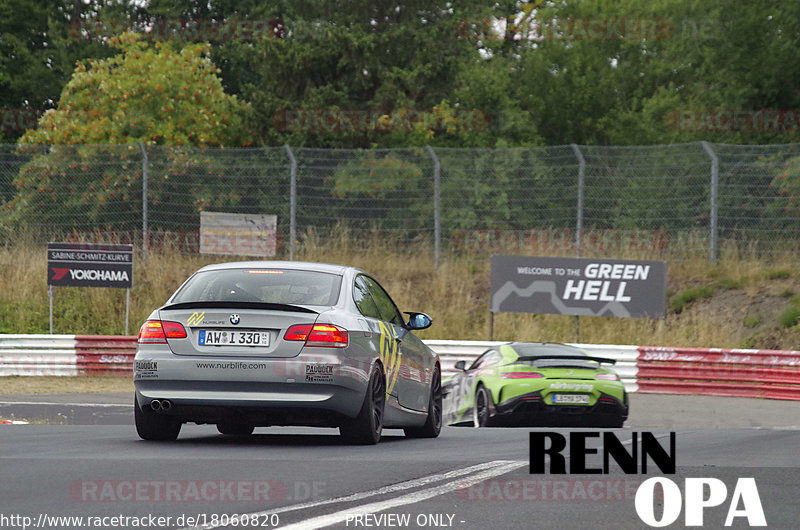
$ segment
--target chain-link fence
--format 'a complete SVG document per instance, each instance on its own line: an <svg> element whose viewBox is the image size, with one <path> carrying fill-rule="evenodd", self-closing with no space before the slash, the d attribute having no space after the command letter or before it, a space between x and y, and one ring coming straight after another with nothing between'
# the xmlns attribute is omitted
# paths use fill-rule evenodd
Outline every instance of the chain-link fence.
<svg viewBox="0 0 800 530"><path fill-rule="evenodd" d="M0 243L66 241L131 243L144 250L199 251L200 211L277 215L278 255L292 258L308 233L324 237L346 230L357 241L374 234L389 244L429 247L437 263L442 252L468 252L623 257L634 252L676 258L699 254L716 261L729 248L770 255L797 252L800 240L800 144L742 146L702 143L635 147L563 146L495 150L429 148L366 150L291 148L217 149L136 145L114 146L0 146Z"/></svg>

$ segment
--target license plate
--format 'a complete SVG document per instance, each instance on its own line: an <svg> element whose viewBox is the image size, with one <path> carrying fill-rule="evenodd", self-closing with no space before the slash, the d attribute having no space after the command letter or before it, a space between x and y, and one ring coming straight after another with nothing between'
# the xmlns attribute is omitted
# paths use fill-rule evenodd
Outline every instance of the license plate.
<svg viewBox="0 0 800 530"><path fill-rule="evenodd" d="M268 332L249 331L209 330L200 330L198 338L198 345L203 346L269 346L270 336Z"/></svg>
<svg viewBox="0 0 800 530"><path fill-rule="evenodd" d="M588 404L590 401L590 396L582 394L553 394L553 403L585 404Z"/></svg>

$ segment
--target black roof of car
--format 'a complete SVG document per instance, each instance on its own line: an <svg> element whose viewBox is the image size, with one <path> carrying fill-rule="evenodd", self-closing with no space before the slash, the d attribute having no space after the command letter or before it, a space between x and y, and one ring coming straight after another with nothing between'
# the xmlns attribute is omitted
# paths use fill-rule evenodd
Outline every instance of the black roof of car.
<svg viewBox="0 0 800 530"><path fill-rule="evenodd" d="M535 342L515 342L508 344L521 356L552 355L587 355L587 353L579 348L561 343Z"/></svg>

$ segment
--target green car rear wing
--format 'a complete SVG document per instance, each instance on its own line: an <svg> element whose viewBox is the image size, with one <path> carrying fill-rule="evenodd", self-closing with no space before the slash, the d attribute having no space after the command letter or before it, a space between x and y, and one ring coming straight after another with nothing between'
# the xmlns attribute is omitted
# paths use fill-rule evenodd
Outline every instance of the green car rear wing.
<svg viewBox="0 0 800 530"><path fill-rule="evenodd" d="M511 364L513 364L519 361L553 360L573 360L594 361L600 363L615 364L617 360L613 359L581 355L537 355L535 356L521 356Z"/></svg>

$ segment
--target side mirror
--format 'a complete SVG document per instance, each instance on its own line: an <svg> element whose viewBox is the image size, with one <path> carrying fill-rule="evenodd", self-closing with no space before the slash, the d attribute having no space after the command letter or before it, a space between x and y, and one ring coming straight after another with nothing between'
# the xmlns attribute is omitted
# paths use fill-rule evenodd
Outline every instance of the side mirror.
<svg viewBox="0 0 800 530"><path fill-rule="evenodd" d="M424 313L411 312L407 312L409 319L406 327L411 330L420 330L428 328L432 325L432 321L431 317Z"/></svg>
<svg viewBox="0 0 800 530"><path fill-rule="evenodd" d="M462 360L460 360L456 362L454 366L456 370L466 371L466 361Z"/></svg>

